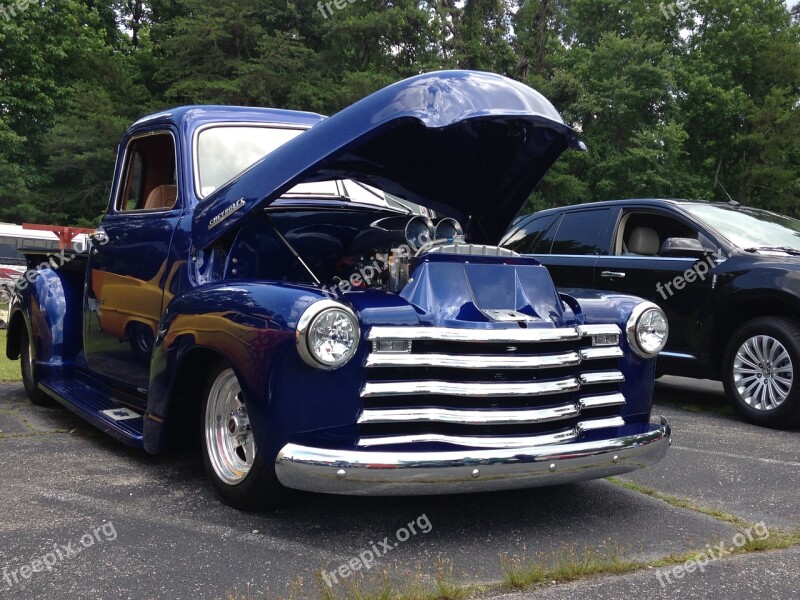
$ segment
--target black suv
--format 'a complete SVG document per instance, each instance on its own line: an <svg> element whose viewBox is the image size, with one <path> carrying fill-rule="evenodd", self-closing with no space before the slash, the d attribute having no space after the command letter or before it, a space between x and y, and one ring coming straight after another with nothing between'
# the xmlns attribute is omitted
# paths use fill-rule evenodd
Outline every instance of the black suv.
<svg viewBox="0 0 800 600"><path fill-rule="evenodd" d="M640 296L660 305L669 318L669 340L658 361L658 373L721 380L730 400L746 421L775 428L791 428L800 425L800 372L796 378L793 370L800 367L800 221L757 209L731 204L651 199L601 202L546 210L515 221L500 244L521 254L533 255L548 267L559 288L591 288Z"/></svg>

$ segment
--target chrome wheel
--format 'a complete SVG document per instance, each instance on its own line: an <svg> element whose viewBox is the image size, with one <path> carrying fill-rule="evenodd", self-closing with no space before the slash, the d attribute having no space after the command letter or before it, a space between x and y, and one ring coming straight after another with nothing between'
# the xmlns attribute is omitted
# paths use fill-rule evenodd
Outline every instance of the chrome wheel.
<svg viewBox="0 0 800 600"><path fill-rule="evenodd" d="M205 418L206 449L210 463L219 479L226 484L232 486L241 483L247 476L253 466L256 453L256 447L239 383L232 369L227 369L218 374L209 392Z"/></svg>
<svg viewBox="0 0 800 600"><path fill-rule="evenodd" d="M767 335L758 335L745 340L737 351L733 363L733 377L735 386L741 398L747 405L756 410L771 411L782 405L786 400L791 390L793 381L793 367L791 358L787 350L780 341Z"/></svg>

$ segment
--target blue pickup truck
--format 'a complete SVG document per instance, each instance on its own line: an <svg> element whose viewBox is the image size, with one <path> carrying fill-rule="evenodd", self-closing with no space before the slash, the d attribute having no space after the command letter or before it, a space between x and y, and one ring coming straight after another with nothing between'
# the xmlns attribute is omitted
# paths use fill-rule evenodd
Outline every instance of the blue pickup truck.
<svg viewBox="0 0 800 600"><path fill-rule="evenodd" d="M33 403L55 400L122 442L154 454L201 440L208 479L224 502L242 509L264 508L282 503L291 489L340 494L434 494L522 488L604 477L644 467L664 457L671 433L667 421L650 422L656 356L667 342L667 322L660 308L633 296L595 292L558 294L546 269L535 260L495 246L532 189L563 151L583 145L544 96L521 84L494 74L459 71L423 74L380 90L330 118L287 110L205 106L177 108L140 119L123 135L108 209L88 248L58 262L32 252L27 257L30 269L17 283L10 313L7 355L21 360L25 388ZM422 206L436 212L417 214L406 206Z"/></svg>

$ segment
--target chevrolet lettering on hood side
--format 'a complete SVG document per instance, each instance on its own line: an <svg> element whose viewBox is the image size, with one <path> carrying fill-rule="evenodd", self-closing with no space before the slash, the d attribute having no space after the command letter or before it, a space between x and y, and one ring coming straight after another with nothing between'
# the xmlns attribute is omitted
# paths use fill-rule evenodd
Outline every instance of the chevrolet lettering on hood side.
<svg viewBox="0 0 800 600"><path fill-rule="evenodd" d="M452 71L423 74L382 89L331 117L286 110L215 106L183 106L135 122L122 138L109 206L86 254L18 282L10 310L7 355L21 360L24 385L34 404L57 401L122 442L155 454L199 440L211 485L224 502L241 509L267 508L284 502L292 490L365 495L441 494L532 487L606 477L652 465L666 454L672 432L664 419L650 423L656 357L668 339L668 323L658 306L629 295L576 290L560 294L543 265L496 244L535 186L564 151L584 149L577 135L543 96L519 82L486 72ZM28 263L39 266L42 258L31 251Z"/></svg>

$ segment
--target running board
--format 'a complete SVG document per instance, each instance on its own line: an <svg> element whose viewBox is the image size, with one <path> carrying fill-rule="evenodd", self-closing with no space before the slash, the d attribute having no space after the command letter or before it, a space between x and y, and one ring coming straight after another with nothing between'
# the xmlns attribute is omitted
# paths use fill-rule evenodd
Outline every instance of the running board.
<svg viewBox="0 0 800 600"><path fill-rule="evenodd" d="M39 387L68 409L109 435L130 446L139 448L143 448L143 416L140 411L135 411L123 405L108 395L76 379L68 379L48 378L40 382Z"/></svg>

